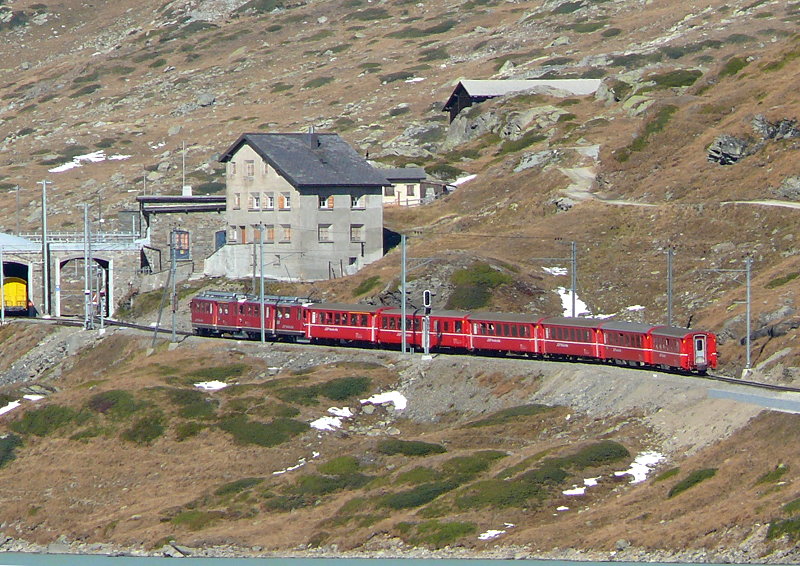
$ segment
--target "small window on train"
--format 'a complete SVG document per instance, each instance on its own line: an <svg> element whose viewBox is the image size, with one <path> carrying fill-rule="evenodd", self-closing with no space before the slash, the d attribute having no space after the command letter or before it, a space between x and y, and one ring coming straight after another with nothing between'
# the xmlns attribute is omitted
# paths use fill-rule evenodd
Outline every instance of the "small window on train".
<svg viewBox="0 0 800 566"><path fill-rule="evenodd" d="M454 332L461 333L462 331L462 321L455 321L454 326L455 326L454 330L456 331Z"/></svg>
<svg viewBox="0 0 800 566"><path fill-rule="evenodd" d="M360 316L361 322L361 326L366 327L368 326L368 316L365 314L361 314Z"/></svg>
<svg viewBox="0 0 800 566"><path fill-rule="evenodd" d="M510 328L512 338L513 337L517 337L518 335L518 326L516 325L512 325Z"/></svg>

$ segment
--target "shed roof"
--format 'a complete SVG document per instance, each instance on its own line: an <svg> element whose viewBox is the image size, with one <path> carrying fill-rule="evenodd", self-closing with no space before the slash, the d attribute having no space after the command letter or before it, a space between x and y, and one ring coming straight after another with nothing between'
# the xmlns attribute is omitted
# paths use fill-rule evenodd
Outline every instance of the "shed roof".
<svg viewBox="0 0 800 566"><path fill-rule="evenodd" d="M415 181L419 182L426 179L427 175L424 169L420 167L407 167L403 168L382 168L378 171L385 176L390 182Z"/></svg>
<svg viewBox="0 0 800 566"><path fill-rule="evenodd" d="M275 169L297 189L308 189L324 187L368 187L373 188L391 185L380 171L373 167L346 142L335 133L245 133L220 157L219 162L227 162L246 144Z"/></svg>
<svg viewBox="0 0 800 566"><path fill-rule="evenodd" d="M583 96L595 93L602 81L598 79L532 79L528 80L463 80L458 83L443 109L448 110L456 101L458 92L463 89L470 97L481 98L490 98L504 95L514 92L539 89L543 90L554 89L564 91L569 95Z"/></svg>

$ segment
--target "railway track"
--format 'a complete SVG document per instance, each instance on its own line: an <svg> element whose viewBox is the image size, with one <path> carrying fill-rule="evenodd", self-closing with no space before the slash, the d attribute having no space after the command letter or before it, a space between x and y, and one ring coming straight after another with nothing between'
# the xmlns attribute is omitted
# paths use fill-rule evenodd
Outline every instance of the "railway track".
<svg viewBox="0 0 800 566"><path fill-rule="evenodd" d="M684 376L751 387L757 389L780 392L800 393L800 388L796 387L780 385L710 374L703 375L678 373ZM120 327L164 334L172 334L172 329L168 328L137 324L110 319L104 319L105 326L112 327ZM29 322L48 323L64 326L83 327L83 320L66 317L53 317L48 319L38 318L25 318L24 320ZM193 332L182 330L176 330L175 334L182 337L195 336ZM203 337L209 340L228 340L228 338L212 337ZM95 326L99 328L99 319L95 320ZM642 370L653 372L652 368Z"/></svg>

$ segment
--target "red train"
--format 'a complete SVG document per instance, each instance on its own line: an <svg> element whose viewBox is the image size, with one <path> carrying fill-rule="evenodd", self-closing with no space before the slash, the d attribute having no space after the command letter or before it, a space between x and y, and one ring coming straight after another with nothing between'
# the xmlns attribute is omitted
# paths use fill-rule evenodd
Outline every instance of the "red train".
<svg viewBox="0 0 800 566"><path fill-rule="evenodd" d="M486 312L467 312L433 309L429 315L428 345L431 351L471 352L481 354L519 354L542 359L593 360L637 367L649 367L703 374L717 367L716 337L713 333L674 327L588 318L544 317L522 314ZM320 344L389 347L399 346L402 341L402 311L398 308L357 304L311 303L296 297L265 297L263 323L265 335L271 340L307 341ZM256 339L260 337L262 325L259 297L223 292L203 292L191 300L192 323L195 334L209 336L231 336ZM406 313L406 340L409 347L423 349L425 316L420 310Z"/></svg>

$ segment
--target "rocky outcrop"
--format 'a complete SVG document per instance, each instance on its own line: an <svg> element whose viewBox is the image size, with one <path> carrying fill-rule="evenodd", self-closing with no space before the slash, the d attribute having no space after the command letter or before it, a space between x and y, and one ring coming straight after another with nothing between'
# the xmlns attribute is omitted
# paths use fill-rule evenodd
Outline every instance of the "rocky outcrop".
<svg viewBox="0 0 800 566"><path fill-rule="evenodd" d="M746 157L755 153L761 146L748 139L735 137L727 134L723 134L715 139L713 143L709 146L707 159L711 162L715 162L721 165L731 165Z"/></svg>

